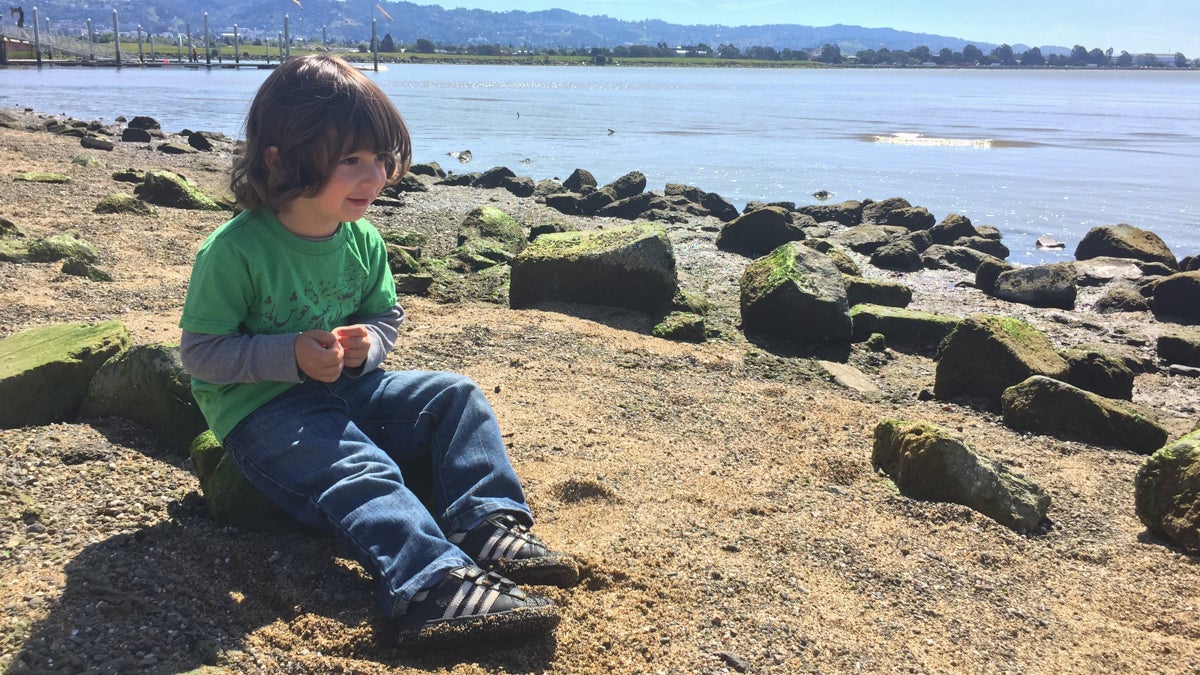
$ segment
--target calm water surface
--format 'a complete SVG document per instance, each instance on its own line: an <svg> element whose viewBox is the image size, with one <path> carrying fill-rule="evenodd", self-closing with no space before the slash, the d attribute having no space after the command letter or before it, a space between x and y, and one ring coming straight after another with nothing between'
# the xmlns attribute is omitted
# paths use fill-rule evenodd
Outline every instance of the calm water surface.
<svg viewBox="0 0 1200 675"><path fill-rule="evenodd" d="M603 184L633 169L646 173L652 190L668 182L689 183L718 193L740 207L750 200L813 202L814 191L829 190L836 200L902 196L942 217L954 211L1001 229L1016 261L1034 263L1069 257L1077 241L1092 226L1125 222L1159 232L1178 256L1200 254L1200 72L957 70L806 70L394 65L372 76L395 101L411 127L417 161L439 161L447 170L468 171L503 165L536 179L567 176L577 166L590 170ZM220 131L239 138L251 96L268 71L223 69L186 71L148 69L0 68L0 107L20 106L87 119L150 114L170 130L186 128ZM1036 252L1032 241L1044 233L1068 243L1066 253ZM462 166L446 153L471 149L474 161Z"/></svg>

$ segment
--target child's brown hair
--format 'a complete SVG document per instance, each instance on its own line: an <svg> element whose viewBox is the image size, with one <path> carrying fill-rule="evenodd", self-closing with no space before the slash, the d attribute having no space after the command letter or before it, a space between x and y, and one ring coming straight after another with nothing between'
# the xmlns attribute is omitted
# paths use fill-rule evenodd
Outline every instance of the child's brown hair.
<svg viewBox="0 0 1200 675"><path fill-rule="evenodd" d="M385 154L389 182L396 182L407 170L411 161L411 141L402 117L383 91L363 73L336 56L314 55L289 59L276 68L261 85L251 105L246 122L246 144L242 155L235 161L230 184L238 203L245 209L268 207L278 210L300 196L313 196L325 185L342 156L365 149Z"/></svg>

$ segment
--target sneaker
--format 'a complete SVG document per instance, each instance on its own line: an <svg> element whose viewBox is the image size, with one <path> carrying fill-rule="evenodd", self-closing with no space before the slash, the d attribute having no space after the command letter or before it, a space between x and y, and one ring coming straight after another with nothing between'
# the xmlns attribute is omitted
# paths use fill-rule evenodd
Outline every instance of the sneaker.
<svg viewBox="0 0 1200 675"><path fill-rule="evenodd" d="M463 640L499 640L535 637L548 634L558 625L560 618L557 607L547 598L528 595L509 579L473 566L452 568L440 582L430 589L417 594L409 605L407 612L396 620L394 637L399 645L430 645L448 643L459 643Z"/></svg>
<svg viewBox="0 0 1200 675"><path fill-rule="evenodd" d="M529 533L529 529L508 513L494 513L470 531L451 536L449 540L457 545L465 552L483 569L494 570L519 583L527 585L551 585L563 587L573 586L579 579L579 566L571 557L550 551L542 541Z"/></svg>

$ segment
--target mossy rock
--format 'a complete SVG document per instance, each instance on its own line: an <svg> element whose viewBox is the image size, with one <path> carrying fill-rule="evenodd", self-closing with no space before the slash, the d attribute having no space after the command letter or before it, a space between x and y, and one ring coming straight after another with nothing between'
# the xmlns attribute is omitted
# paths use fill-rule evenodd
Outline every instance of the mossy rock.
<svg viewBox="0 0 1200 675"><path fill-rule="evenodd" d="M64 184L70 182L70 177L62 174L45 172L26 172L17 176L15 180L26 182L57 184Z"/></svg>
<svg viewBox="0 0 1200 675"><path fill-rule="evenodd" d="M887 337L889 343L907 345L929 350L935 349L960 324L961 318L928 312L895 307L869 304L858 304L849 309L853 328L853 338L856 342L868 340L872 334L881 333Z"/></svg>
<svg viewBox="0 0 1200 675"><path fill-rule="evenodd" d="M107 214L128 214L152 216L158 214L154 206L131 195L124 193L116 193L102 199L94 209L94 213Z"/></svg>
<svg viewBox="0 0 1200 675"><path fill-rule="evenodd" d="M116 182L140 183L145 180L146 170L128 168L113 173L112 177Z"/></svg>
<svg viewBox="0 0 1200 675"><path fill-rule="evenodd" d="M1127 402L1103 397L1058 380L1043 376L1035 375L1005 390L1001 398L1004 423L1012 429L1050 435L1071 440L1076 440L1101 446L1114 447L1145 454L1153 452L1166 442L1168 434L1148 413Z"/></svg>
<svg viewBox="0 0 1200 675"><path fill-rule="evenodd" d="M771 253L750 263L739 279L741 316L744 330L787 341L804 344L849 342L852 330L844 283L840 272L829 257L798 242L790 242L780 246Z"/></svg>
<svg viewBox="0 0 1200 675"><path fill-rule="evenodd" d="M248 481L211 431L205 431L195 438L189 449L189 457L209 511L214 520L220 524L236 526L249 531L290 532L308 529Z"/></svg>
<svg viewBox="0 0 1200 675"><path fill-rule="evenodd" d="M78 155L72 158L72 164L88 168L98 168L103 167L103 162L99 159L90 155Z"/></svg>
<svg viewBox="0 0 1200 675"><path fill-rule="evenodd" d="M82 260L74 259L66 259L61 268L61 272L68 275L86 278L91 281L100 282L109 282L113 281L112 275L91 263Z"/></svg>
<svg viewBox="0 0 1200 675"><path fill-rule="evenodd" d="M84 401L91 379L107 360L128 348L130 341L129 333L119 320L99 323L75 323L52 325L29 329L0 340L0 402L0 427L8 428L73 420Z"/></svg>
<svg viewBox="0 0 1200 675"><path fill-rule="evenodd" d="M0 216L0 239L24 238L25 236L24 232L13 222Z"/></svg>
<svg viewBox="0 0 1200 675"><path fill-rule="evenodd" d="M192 395L190 375L185 371L180 360L178 345L164 344L135 345L110 359L98 371L89 384L88 393L80 413L88 417L111 416L132 420L152 430L167 447L180 453L186 451L194 438L208 427Z"/></svg>
<svg viewBox="0 0 1200 675"><path fill-rule="evenodd" d="M167 142L159 145L157 149L160 153L177 155L188 154L198 154L199 150L187 144L174 142Z"/></svg>
<svg viewBox="0 0 1200 675"><path fill-rule="evenodd" d="M712 304L708 298L700 294L686 291L679 291L672 300L672 310L674 311L690 313L705 316L712 310Z"/></svg>
<svg viewBox="0 0 1200 675"><path fill-rule="evenodd" d="M1167 538L1193 554L1200 554L1200 429L1158 450L1142 466L1135 476L1135 504L1138 517L1151 532Z"/></svg>
<svg viewBox="0 0 1200 675"><path fill-rule="evenodd" d="M909 422L895 419L882 421L875 429L872 456L872 464L891 478L902 492L911 498L955 503L967 506L1018 532L1029 532L1042 527L1051 501L1049 496L1036 484L970 447L966 442L946 429L927 422Z"/></svg>
<svg viewBox="0 0 1200 675"><path fill-rule="evenodd" d="M135 188L135 195L147 202L161 206L193 210L219 211L225 208L177 173L163 170L153 170L146 173L143 182Z"/></svg>
<svg viewBox="0 0 1200 675"><path fill-rule="evenodd" d="M508 244L492 239L471 239L455 250L455 257L467 271L477 271L496 266L509 264L514 256Z"/></svg>
<svg viewBox="0 0 1200 675"><path fill-rule="evenodd" d="M893 307L907 307L912 301L912 289L904 284L882 280L864 278L860 276L847 275L843 269L843 280L845 285L848 302L851 306L863 304L879 305Z"/></svg>
<svg viewBox="0 0 1200 675"><path fill-rule="evenodd" d="M699 343L704 342L707 337L704 316L687 312L671 312L662 321L653 327L652 335L659 338L677 341Z"/></svg>
<svg viewBox="0 0 1200 675"><path fill-rule="evenodd" d="M961 321L943 344L935 373L934 395L941 400L967 399L979 402L990 409L999 408L1001 394L1008 388L1034 375L1043 375L1063 382L1067 379L1070 367L1066 360L1058 353L1048 337L1030 324L1014 318L989 315L975 315Z"/></svg>
<svg viewBox="0 0 1200 675"><path fill-rule="evenodd" d="M0 262L20 263L29 262L28 242L16 239L0 239Z"/></svg>
<svg viewBox="0 0 1200 675"><path fill-rule="evenodd" d="M428 236L422 233L405 231L382 231L381 236L385 243L418 250L428 245Z"/></svg>
<svg viewBox="0 0 1200 675"><path fill-rule="evenodd" d="M1067 380L1072 385L1107 398L1131 400L1135 375L1133 370L1121 359L1098 350L1067 349L1060 352L1070 365L1070 369Z"/></svg>
<svg viewBox="0 0 1200 675"><path fill-rule="evenodd" d="M55 262L61 260L77 260L87 263L91 263L97 260L98 255L92 245L70 233L64 233L33 241L28 244L28 261L33 262Z"/></svg>
<svg viewBox="0 0 1200 675"><path fill-rule="evenodd" d="M460 248L471 247L474 251L484 247L490 250L507 252L510 256L519 253L525 246L527 238L521 226L512 216L497 208L489 206L484 206L475 209L466 215L459 229L457 244Z"/></svg>
<svg viewBox="0 0 1200 675"><path fill-rule="evenodd" d="M678 289L673 248L662 226L640 221L627 226L608 229L541 235L513 260L510 289L510 305L517 309L546 301L573 302L622 307L654 314L669 306Z"/></svg>
<svg viewBox="0 0 1200 675"><path fill-rule="evenodd" d="M861 269L854 260L839 247L825 239L803 239L804 245L808 246L830 257L838 268L844 275L856 277L861 277Z"/></svg>

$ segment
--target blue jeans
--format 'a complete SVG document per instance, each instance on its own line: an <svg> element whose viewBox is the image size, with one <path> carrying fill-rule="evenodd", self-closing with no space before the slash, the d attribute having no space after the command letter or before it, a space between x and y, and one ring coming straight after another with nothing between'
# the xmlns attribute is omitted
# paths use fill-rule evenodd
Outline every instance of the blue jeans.
<svg viewBox="0 0 1200 675"><path fill-rule="evenodd" d="M331 385L308 379L251 413L230 432L222 444L250 482L300 521L335 535L379 582L379 606L389 618L403 614L415 593L435 582L446 570L474 562L445 537L470 528L491 513L506 510L530 526L533 522L522 489L509 460L492 408L476 384L464 376L445 372L375 370L356 378L344 375Z"/></svg>

